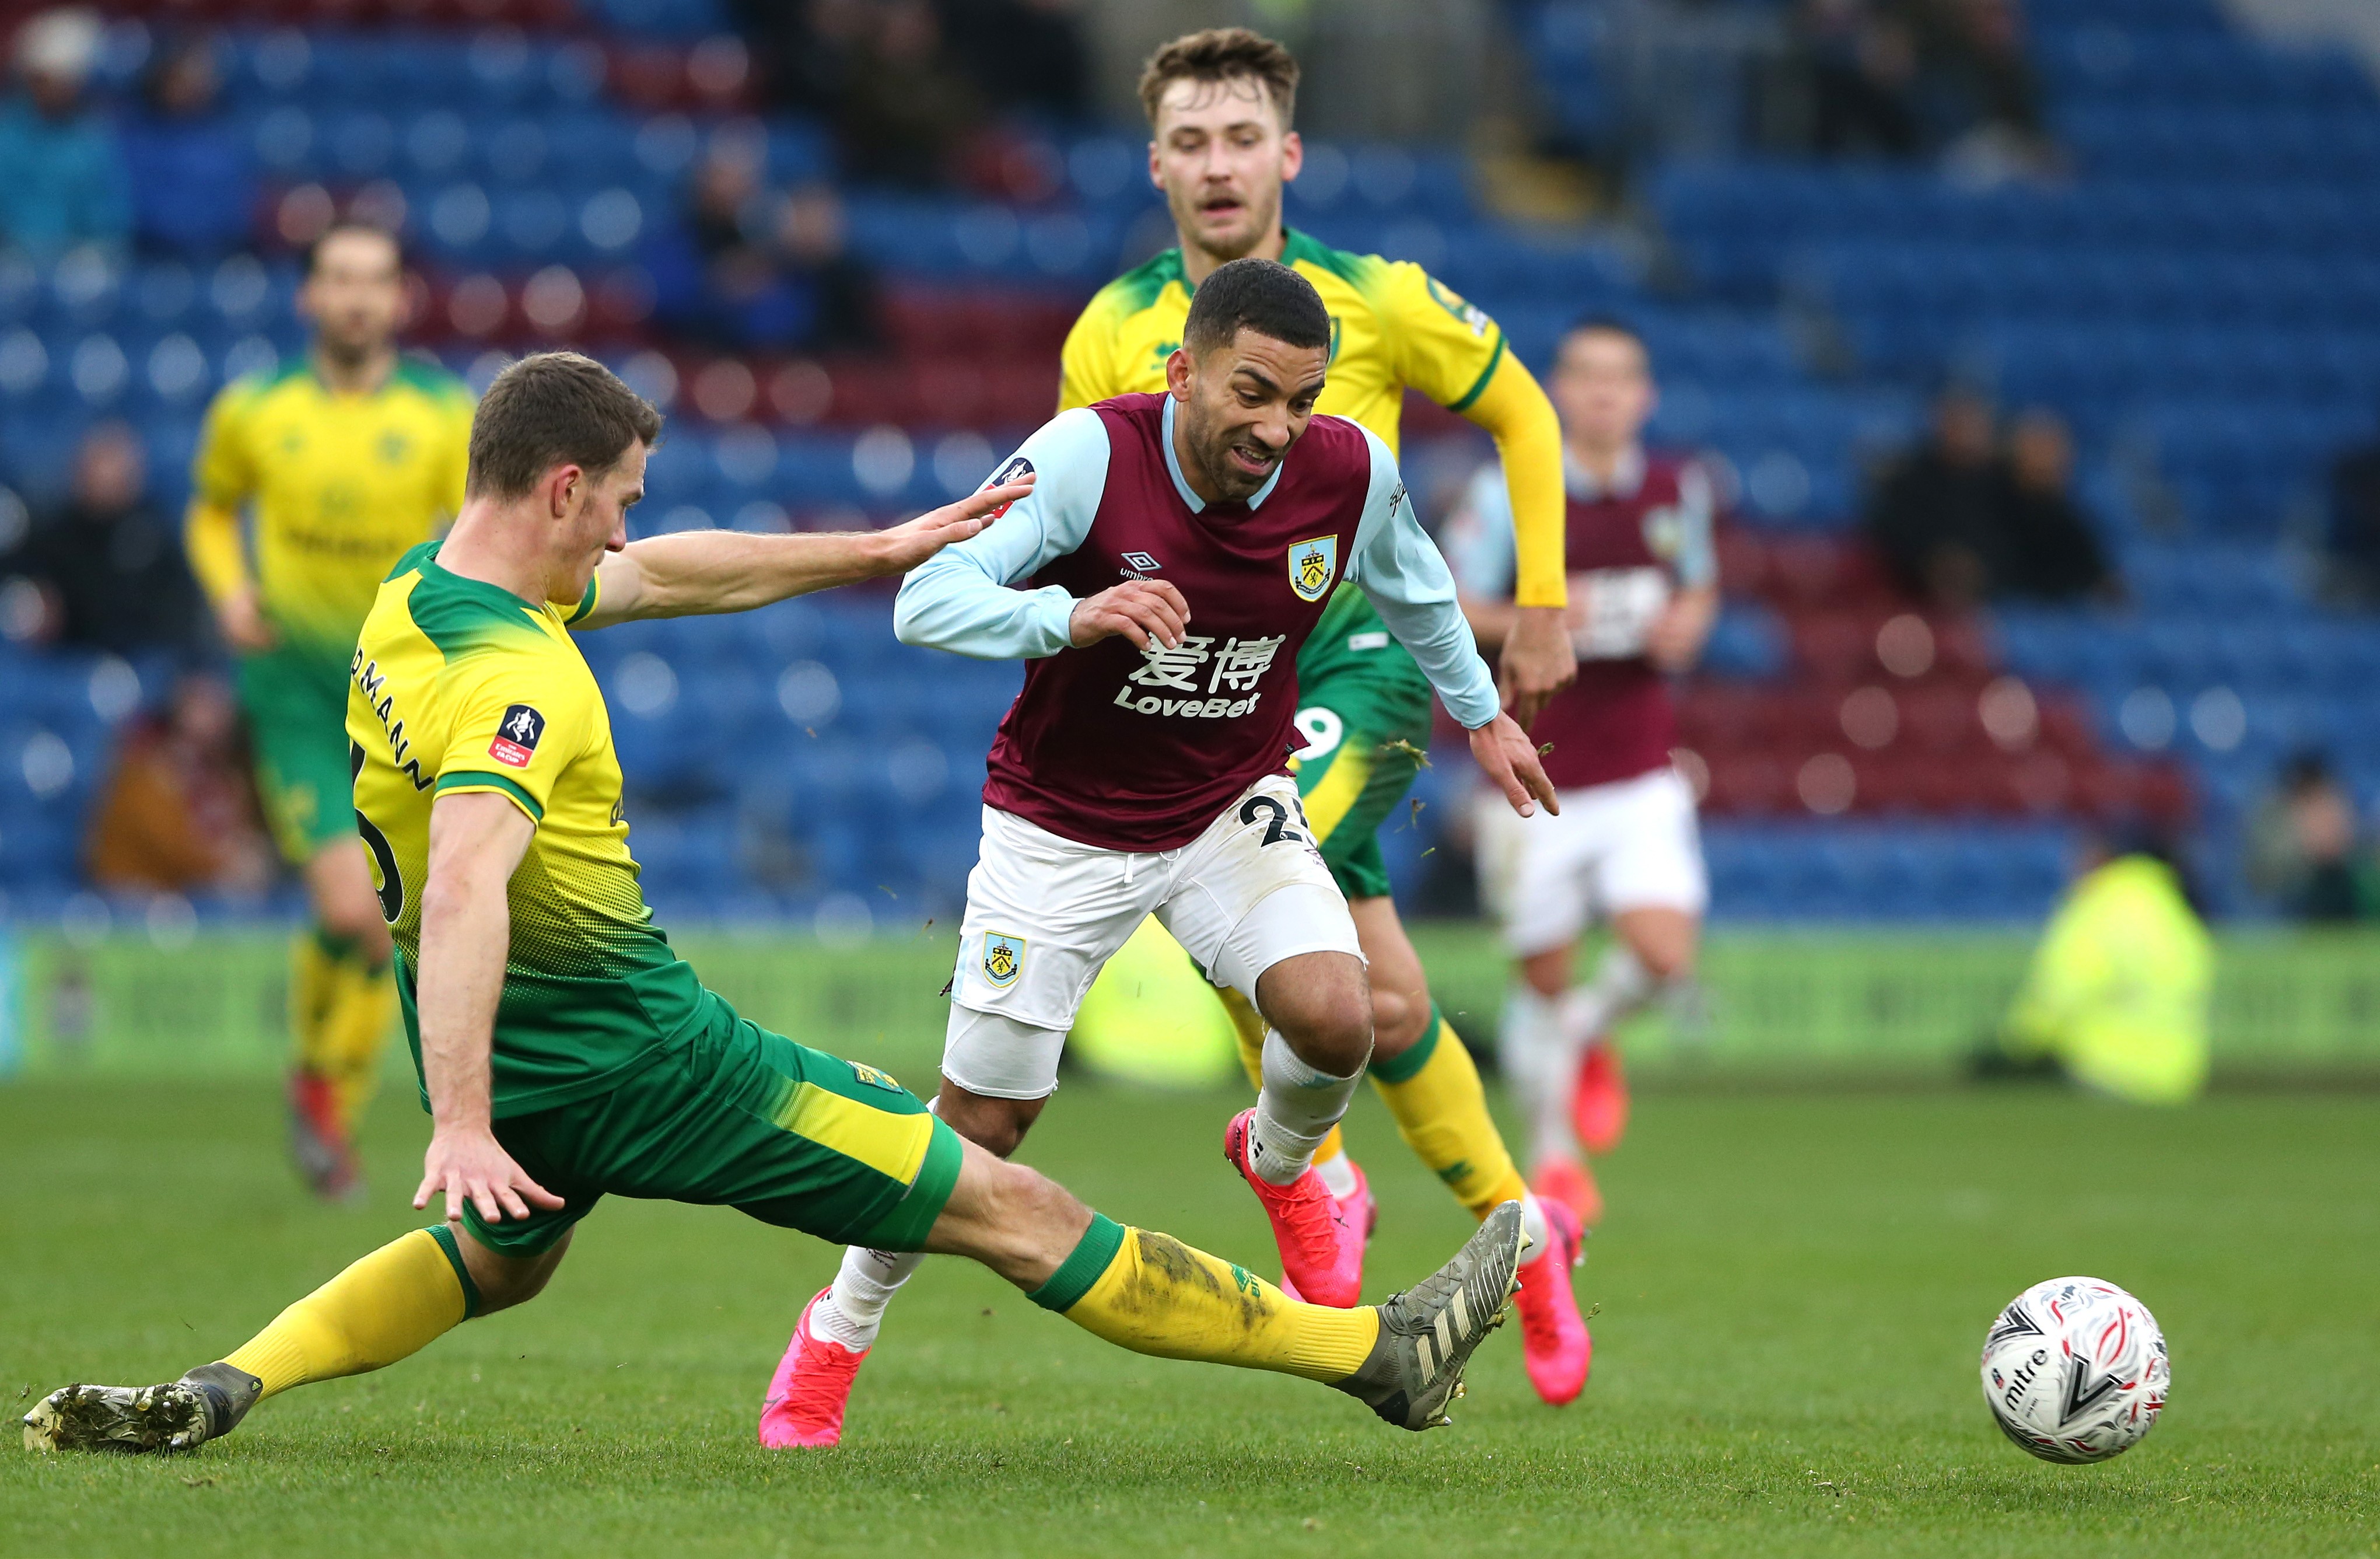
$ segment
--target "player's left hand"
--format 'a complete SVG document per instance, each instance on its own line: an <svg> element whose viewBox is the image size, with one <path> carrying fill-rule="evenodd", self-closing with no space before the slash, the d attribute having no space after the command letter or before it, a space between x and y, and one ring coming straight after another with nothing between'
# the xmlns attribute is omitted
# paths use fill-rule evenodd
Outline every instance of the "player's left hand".
<svg viewBox="0 0 2380 1559"><path fill-rule="evenodd" d="M877 534L881 571L887 575L907 573L946 546L973 538L1009 506L1030 493L1035 478L1029 471L1019 481L980 491Z"/></svg>
<svg viewBox="0 0 2380 1559"><path fill-rule="evenodd" d="M1576 679L1577 664L1575 651L1562 608L1518 608L1512 631L1504 642L1499 664L1500 692L1505 709L1525 731L1551 697Z"/></svg>
<svg viewBox="0 0 2380 1559"><path fill-rule="evenodd" d="M1518 723L1509 714L1499 713L1491 723L1468 733L1472 752L1482 772L1504 794L1517 814L1525 818L1536 813L1532 798L1550 814L1560 814L1558 797L1543 768L1536 749Z"/></svg>

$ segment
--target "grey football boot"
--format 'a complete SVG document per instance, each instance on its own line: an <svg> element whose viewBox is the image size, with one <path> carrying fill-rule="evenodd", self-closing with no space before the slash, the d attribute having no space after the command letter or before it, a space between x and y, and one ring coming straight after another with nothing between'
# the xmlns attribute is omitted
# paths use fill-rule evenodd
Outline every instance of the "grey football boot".
<svg viewBox="0 0 2380 1559"><path fill-rule="evenodd" d="M261 1381L220 1361L194 1369L176 1382L145 1387L73 1384L52 1393L23 1418L25 1446L30 1450L107 1450L136 1454L188 1451L232 1430L261 1395Z"/></svg>
<svg viewBox="0 0 2380 1559"><path fill-rule="evenodd" d="M1462 1371L1479 1343L1504 1320L1512 1297L1518 1291L1517 1268L1528 1240L1523 1227L1522 1203L1511 1200L1498 1206L1454 1257L1435 1274L1378 1306L1380 1334L1362 1367L1334 1386L1366 1402L1383 1420L1412 1431L1448 1424L1447 1404L1463 1394Z"/></svg>

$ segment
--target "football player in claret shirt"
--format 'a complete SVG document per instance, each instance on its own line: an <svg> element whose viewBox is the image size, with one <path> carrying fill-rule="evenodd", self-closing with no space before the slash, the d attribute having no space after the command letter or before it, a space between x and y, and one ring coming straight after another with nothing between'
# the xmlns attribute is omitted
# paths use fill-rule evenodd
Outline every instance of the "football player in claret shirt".
<svg viewBox="0 0 2380 1559"><path fill-rule="evenodd" d="M990 530L911 573L895 604L895 630L905 642L1028 664L989 756L981 852L968 883L936 1112L961 1134L1003 1156L1014 1151L1057 1086L1060 1052L1093 977L1151 914L1213 980L1237 990L1268 1022L1258 1104L1228 1123L1224 1153L1264 1205L1299 1293L1320 1305L1357 1303L1363 1241L1310 1164L1344 1112L1374 1044L1371 1004L1355 929L1283 764L1295 727L1298 652L1330 613L1333 588L1352 580L1406 646L1470 736L1474 757L1513 808L1532 811L1549 796L1527 735L1502 712L1439 553L1415 518L1391 454L1360 424L1312 411L1326 381L1331 320L1311 284L1279 262L1250 257L1219 268L1201 287L1168 367L1167 394L1125 396L1062 413L1026 441L1000 476L1034 471L1038 485ZM852 1384L892 1296L918 1259L859 1245L803 1313L766 1397L761 1439L786 1446L837 1443Z"/></svg>
<svg viewBox="0 0 2380 1559"><path fill-rule="evenodd" d="M212 601L223 636L239 658L239 685L267 816L285 856L304 874L315 919L293 947L289 1007L295 1054L289 1087L293 1150L316 1191L337 1198L356 1188L351 1134L375 1086L396 1011L388 940L354 827L343 719L349 658L380 582L401 554L438 533L462 501L473 401L467 385L433 364L399 356L393 342L405 315L405 281L396 240L375 227L340 224L320 237L310 253L298 304L316 330L309 352L226 386L208 412L196 457L185 541L193 570Z"/></svg>
<svg viewBox="0 0 2380 1559"><path fill-rule="evenodd" d="M355 771L353 822L374 860L378 899L398 949L407 1031L433 1129L415 1207L443 1192L447 1219L367 1254L225 1358L152 1387L71 1385L48 1395L23 1420L32 1448L180 1452L228 1432L266 1395L395 1363L468 1319L534 1298L566 1253L576 1226L608 1194L733 1207L771 1224L894 1250L938 1250L974 1258L1093 1334L1135 1352L1294 1374L1335 1386L1411 1431L1440 1424L1469 1355L1505 1310L1524 1236L1518 1203L1499 1210L1440 1272L1379 1307L1337 1310L1293 1300L1248 1273L1156 1232L1113 1224L1038 1174L966 1143L888 1076L760 1029L704 988L650 920L620 809L622 782L602 697L571 632L625 619L732 611L917 566L1028 488L1004 484L884 533L845 536L690 532L625 542L625 512L638 497L661 417L595 361L553 352L516 363L491 385L471 435L471 491L450 538L409 550L382 585L354 652L346 723Z"/></svg>
<svg viewBox="0 0 2380 1559"><path fill-rule="evenodd" d="M1151 127L1149 177L1166 197L1179 245L1108 285L1087 308L1064 344L1061 410L1123 394L1159 391L1194 294L1218 264L1247 254L1281 259L1317 286L1332 318L1330 377L1317 409L1361 423L1395 453L1408 388L1458 412L1494 436L1514 524L1508 545L1518 605L1500 664L1509 708L1524 728L1575 668L1566 629L1560 429L1551 406L1493 319L1415 264L1333 250L1282 224L1282 187L1299 174L1304 152L1293 125L1298 64L1281 45L1241 28L1193 33L1159 48L1142 74L1139 94ZM1431 739L1429 684L1357 590L1342 586L1298 658L1300 750L1293 767L1314 833L1354 916L1373 987L1377 1042L1368 1076L1409 1146L1475 1217L1527 1190L1488 1110L1476 1067L1432 1000L1427 976L1398 917L1377 832L1402 806ZM1536 1265L1519 1304L1529 1379L1547 1402L1575 1398L1588 1375L1592 1346L1562 1271ZM1317 1166L1355 1224L1369 1227L1374 1212L1366 1181L1334 1133L1318 1150ZM1529 1202L1537 1256L1575 1261L1579 1232ZM1143 985L1140 959L1171 955L1161 936L1143 936L1102 976L1120 994ZM1225 991L1251 1079L1259 1075L1264 1023Z"/></svg>
<svg viewBox="0 0 2380 1559"><path fill-rule="evenodd" d="M1507 995L1500 1039L1507 1072L1527 1109L1536 1191L1568 1202L1591 1224L1602 1203L1583 1155L1608 1152L1621 1139L1628 1102L1610 1029L1629 1013L1691 977L1707 889L1691 787L1671 763L1676 725L1668 678L1692 667L1719 609L1710 482L1693 460L1646 450L1640 436L1656 403L1650 366L1642 337L1619 322L1587 321L1564 335L1551 384L1565 437L1570 611L1580 667L1577 681L1549 702L1532 732L1563 798L1560 815L1515 820L1482 798L1478 836L1483 897L1499 914L1518 976ZM1512 621L1504 488L1489 469L1475 481L1448 533L1467 611L1483 644L1498 643ZM1592 980L1574 987L1571 971L1579 940L1595 916L1609 920L1614 938Z"/></svg>

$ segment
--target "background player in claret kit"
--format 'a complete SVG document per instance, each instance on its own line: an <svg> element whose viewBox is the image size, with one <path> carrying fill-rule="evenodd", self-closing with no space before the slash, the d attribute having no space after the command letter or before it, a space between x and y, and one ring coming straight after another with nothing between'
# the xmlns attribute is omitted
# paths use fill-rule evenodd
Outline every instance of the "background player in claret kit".
<svg viewBox="0 0 2380 1559"><path fill-rule="evenodd" d="M970 876L936 1111L963 1135L1002 1155L1012 1152L1056 1089L1059 1055L1086 991L1103 964L1152 913L1213 980L1237 990L1268 1022L1258 1104L1230 1122L1224 1151L1265 1207L1298 1289L1320 1305L1357 1303L1363 1241L1311 1166L1313 1153L1344 1112L1374 1044L1371 1005L1354 927L1282 767L1296 709L1296 657L1343 579L1360 587L1468 730L1478 764L1519 811L1550 798L1527 736L1501 711L1440 557L1414 518L1391 454L1356 423L1312 413L1325 381L1332 322L1314 286L1283 264L1251 257L1217 269L1197 292L1160 396L1129 396L1062 413L1028 440L1000 473L1036 472L1038 485L989 532L920 567L903 584L894 624L905 642L1027 662L1026 679L990 750L980 860ZM759 1434L771 1445L836 1444L856 1372L916 1258L857 1247L801 1316L765 1401Z"/></svg>
<svg viewBox="0 0 2380 1559"><path fill-rule="evenodd" d="M774 1226L973 1257L1097 1335L1138 1352L1287 1372L1334 1385L1407 1430L1439 1424L1469 1354L1503 1312L1524 1237L1518 1204L1500 1209L1441 1272L1378 1309L1336 1310L1293 1301L1245 1272L1158 1233L1115 1224L1038 1174L968 1145L885 1075L760 1030L704 988L650 920L621 813L622 781L604 701L568 630L640 617L734 611L915 566L1026 490L1001 486L886 532L850 536L690 532L625 543L625 510L638 499L661 417L591 359L554 352L516 363L492 384L471 437L471 494L450 539L409 550L382 587L360 634L345 720L356 764L353 820L375 860L378 900L398 944L407 1032L434 1128L415 1207L443 1192L446 1223L407 1235L354 1263L227 1357L152 1387L66 1386L25 1417L27 1443L40 1449L186 1450L228 1432L265 1395L395 1363L470 1317L534 1298L565 1256L575 1227L607 1193L735 1207Z"/></svg>
<svg viewBox="0 0 2380 1559"><path fill-rule="evenodd" d="M1517 975L1506 999L1501 1032L1506 1070L1527 1110L1536 1191L1569 1203L1588 1224L1600 1218L1602 1200L1583 1157L1618 1145L1628 1099L1610 1030L1624 1016L1691 976L1707 890L1691 788L1671 764L1675 720L1667 678L1693 665L1718 611L1710 483L1694 462L1645 450L1640 439L1657 396L1643 339L1618 322L1588 321L1564 335L1550 388L1562 420L1567 482L1567 551L1578 680L1548 703L1533 732L1563 799L1560 815L1521 821L1481 805L1478 856L1485 896L1500 916ZM1513 623L1505 489L1489 469L1476 479L1449 535L1469 615L1484 646L1500 642ZM1592 980L1572 984L1576 944L1597 914L1609 919L1614 938Z"/></svg>
<svg viewBox="0 0 2380 1559"><path fill-rule="evenodd" d="M1509 707L1524 726L1574 670L1563 609L1560 432L1550 406L1494 322L1415 265L1331 250L1281 225L1281 188L1299 172L1303 149L1292 126L1299 67L1282 46L1243 29L1191 33L1159 49L1144 70L1139 92L1151 127L1150 177L1166 195L1179 244L1105 287L1086 309L1064 345L1061 410L1115 396L1160 390L1195 292L1217 265L1247 254L1281 259L1317 286L1333 320L1330 378L1317 409L1360 422L1394 451L1408 386L1466 416L1495 436L1512 515L1507 557L1518 579L1500 669ZM1432 1000L1426 975L1398 916L1376 832L1404 798L1431 740L1430 686L1357 590L1342 585L1298 659L1300 750L1293 768L1310 824L1354 917L1370 972L1377 1029L1369 1076L1412 1149L1475 1216L1526 1189L1488 1111L1476 1067ZM1561 1268L1578 1256L1578 1234L1558 1216L1536 1254L1558 1259L1526 1284L1520 1305L1530 1379L1548 1402L1569 1402L1585 1384L1592 1349ZM1374 1216L1367 1183L1334 1131L1317 1153L1318 1168L1360 1229ZM1261 1082L1262 1020L1226 990L1250 1079ZM1161 941L1144 938L1101 977L1132 982L1131 959L1171 955Z"/></svg>
<svg viewBox="0 0 2380 1559"><path fill-rule="evenodd" d="M463 496L472 400L467 385L437 367L400 357L393 343L407 311L401 254L394 238L376 228L341 224L315 242L299 301L316 331L308 353L225 387L209 411L197 455L186 537L191 565L212 601L224 638L239 657L239 685L268 818L285 856L304 873L314 917L293 944L289 1008L295 1052L289 1083L292 1142L300 1168L318 1193L336 1198L356 1189L352 1133L373 1090L396 1011L388 940L354 827L343 715L350 656L380 581L405 550L434 535L457 511Z"/></svg>

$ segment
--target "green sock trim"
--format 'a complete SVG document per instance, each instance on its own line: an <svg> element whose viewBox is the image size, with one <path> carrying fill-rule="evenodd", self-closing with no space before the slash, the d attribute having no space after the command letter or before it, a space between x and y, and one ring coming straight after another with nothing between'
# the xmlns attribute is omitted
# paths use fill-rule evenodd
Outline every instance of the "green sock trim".
<svg viewBox="0 0 2380 1559"><path fill-rule="evenodd" d="M1407 1050L1393 1057L1383 1060L1376 1058L1370 1066L1371 1076L1379 1083L1394 1085L1409 1082L1427 1066L1447 1028L1439 1007L1433 1002L1429 1024L1422 1037Z"/></svg>
<svg viewBox="0 0 2380 1559"><path fill-rule="evenodd" d="M465 1302L465 1320L472 1319L480 1313L481 1303L480 1294L468 1272L455 1232L450 1225L443 1224L430 1226L426 1230L439 1245L453 1269L461 1287Z"/></svg>
<svg viewBox="0 0 2380 1559"><path fill-rule="evenodd" d="M1124 1228L1104 1216L1095 1212L1086 1232L1070 1256L1046 1283L1026 1296L1033 1303L1061 1314L1076 1305L1115 1261L1124 1237Z"/></svg>

